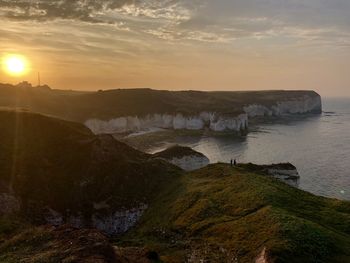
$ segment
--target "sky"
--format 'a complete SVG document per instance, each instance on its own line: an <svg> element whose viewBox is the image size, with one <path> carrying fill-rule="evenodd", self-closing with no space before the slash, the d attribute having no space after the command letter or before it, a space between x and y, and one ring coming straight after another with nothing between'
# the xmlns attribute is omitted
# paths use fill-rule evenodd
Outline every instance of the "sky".
<svg viewBox="0 0 350 263"><path fill-rule="evenodd" d="M22 80L28 80L36 85L38 71L43 82L54 88L66 89L92 90L118 88L146 88L181 90L189 89L204 90L251 90L274 89L313 89L325 96L350 96L350 0L176 0L103 0L0 0L0 57L16 54L25 56L28 62L29 71L23 76L11 76L0 70L0 82L16 83Z"/></svg>

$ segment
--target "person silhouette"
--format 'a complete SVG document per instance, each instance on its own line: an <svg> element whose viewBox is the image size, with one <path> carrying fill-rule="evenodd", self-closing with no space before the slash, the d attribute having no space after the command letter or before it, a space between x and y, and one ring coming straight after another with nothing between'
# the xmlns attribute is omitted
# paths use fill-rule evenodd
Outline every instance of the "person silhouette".
<svg viewBox="0 0 350 263"><path fill-rule="evenodd" d="M234 160L234 166L238 165L237 164L237 162L235 158Z"/></svg>
<svg viewBox="0 0 350 263"><path fill-rule="evenodd" d="M232 168L233 165L233 160L232 158L230 162Z"/></svg>

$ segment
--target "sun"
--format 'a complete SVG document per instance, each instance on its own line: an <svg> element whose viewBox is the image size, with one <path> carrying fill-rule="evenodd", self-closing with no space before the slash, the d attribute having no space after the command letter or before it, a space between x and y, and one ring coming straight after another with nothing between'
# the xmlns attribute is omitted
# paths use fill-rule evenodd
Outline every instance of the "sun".
<svg viewBox="0 0 350 263"><path fill-rule="evenodd" d="M25 74L27 70L27 63L26 58L20 55L9 55L4 58L3 66L4 64L4 69L7 73L11 75L18 76Z"/></svg>

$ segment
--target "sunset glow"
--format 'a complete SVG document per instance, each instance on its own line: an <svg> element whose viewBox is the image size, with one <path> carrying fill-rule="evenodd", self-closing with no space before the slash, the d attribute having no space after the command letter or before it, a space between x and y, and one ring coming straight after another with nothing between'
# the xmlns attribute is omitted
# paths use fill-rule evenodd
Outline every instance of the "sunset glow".
<svg viewBox="0 0 350 263"><path fill-rule="evenodd" d="M25 74L25 73L27 70L27 64L26 60L23 56L17 55L9 55L4 58L4 69L9 75L13 75L18 76Z"/></svg>
<svg viewBox="0 0 350 263"><path fill-rule="evenodd" d="M348 67L350 67L350 23L349 19L350 1L343 0L327 1L318 0L306 1L297 0L277 1L240 0L196 1L189 0L161 1L139 1L117 0L99 1L43 0L35 1L20 0L16 1L0 1L0 52L25 52L34 70L23 79L33 83L37 83L37 72L40 71L44 82L55 88L66 89L92 90L122 88L140 88L147 87L157 89L184 90L248 90L311 89L328 96L350 96ZM1 82L15 83L13 75L23 74L21 63L15 62L15 70L1 76Z"/></svg>

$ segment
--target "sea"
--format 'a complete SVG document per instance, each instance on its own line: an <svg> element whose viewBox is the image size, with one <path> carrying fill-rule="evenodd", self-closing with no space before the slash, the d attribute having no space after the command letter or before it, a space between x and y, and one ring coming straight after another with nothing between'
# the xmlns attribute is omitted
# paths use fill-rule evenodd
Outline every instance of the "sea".
<svg viewBox="0 0 350 263"><path fill-rule="evenodd" d="M301 177L298 188L323 196L346 200L350 200L350 99L325 98L323 102L323 115L286 118L276 121L271 121L253 125L247 136L239 137L231 135L214 135L210 134L192 135L181 135L159 142L155 145L148 147L147 152L155 152L163 149L168 145L174 143L191 147L207 156L212 163L221 162L228 162L233 158L240 162L250 162L258 164L265 164L289 162L296 166Z"/></svg>

